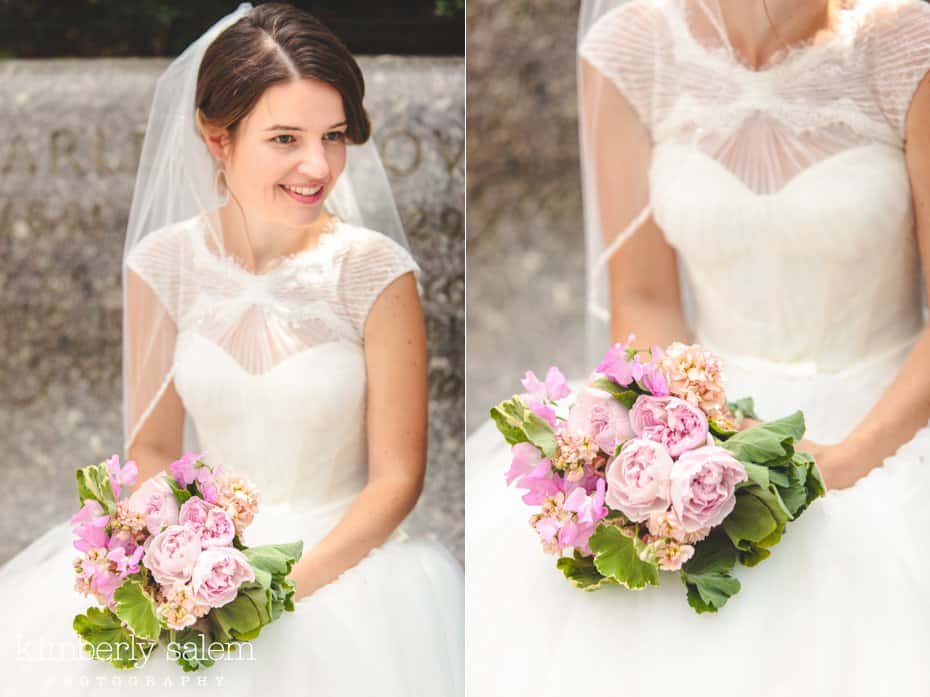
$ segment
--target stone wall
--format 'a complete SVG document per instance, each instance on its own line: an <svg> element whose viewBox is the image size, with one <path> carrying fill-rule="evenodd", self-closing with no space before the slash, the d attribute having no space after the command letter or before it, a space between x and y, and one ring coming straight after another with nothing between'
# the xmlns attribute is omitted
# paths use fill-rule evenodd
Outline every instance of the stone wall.
<svg viewBox="0 0 930 697"><path fill-rule="evenodd" d="M77 511L73 471L121 449L121 313L120 264L133 184L154 83L168 60L120 60L0 61L0 435L3 482L0 495L0 563L39 533ZM423 497L411 521L411 529L447 543L461 560L463 552L464 310L464 67L462 58L362 58L375 134L414 253L422 268L430 348L430 467Z"/></svg>
<svg viewBox="0 0 930 697"><path fill-rule="evenodd" d="M470 432L479 426L495 403L522 389L519 381L525 370L543 371L554 362L570 376L582 376L584 345L584 247L579 176L575 79L575 56L578 1L557 0L469 0L467 5L468 47L468 307L467 424Z"/></svg>

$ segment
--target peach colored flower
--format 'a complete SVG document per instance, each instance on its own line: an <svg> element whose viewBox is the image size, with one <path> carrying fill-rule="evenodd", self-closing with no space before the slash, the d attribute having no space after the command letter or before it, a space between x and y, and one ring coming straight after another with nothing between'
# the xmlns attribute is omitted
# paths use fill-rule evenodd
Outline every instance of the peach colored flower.
<svg viewBox="0 0 930 697"><path fill-rule="evenodd" d="M259 505L259 491L249 479L239 474L222 472L214 481L217 488L217 505L224 509L233 522L237 535L241 535L245 529L253 520Z"/></svg>
<svg viewBox="0 0 930 697"><path fill-rule="evenodd" d="M722 417L729 413L726 408L726 397L723 385L724 381L721 361L715 354L704 350L699 344L687 345L680 342L674 342L666 350L659 362L660 368L666 379L670 394L685 400L704 411L712 418Z"/></svg>

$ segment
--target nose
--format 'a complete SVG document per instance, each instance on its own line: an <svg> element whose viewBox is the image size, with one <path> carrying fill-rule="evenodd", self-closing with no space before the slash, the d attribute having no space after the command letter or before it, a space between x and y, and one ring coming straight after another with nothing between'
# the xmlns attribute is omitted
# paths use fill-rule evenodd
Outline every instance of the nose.
<svg viewBox="0 0 930 697"><path fill-rule="evenodd" d="M329 163L322 143L313 143L307 147L303 155L298 171L303 175L314 180L324 180L328 178L330 173Z"/></svg>

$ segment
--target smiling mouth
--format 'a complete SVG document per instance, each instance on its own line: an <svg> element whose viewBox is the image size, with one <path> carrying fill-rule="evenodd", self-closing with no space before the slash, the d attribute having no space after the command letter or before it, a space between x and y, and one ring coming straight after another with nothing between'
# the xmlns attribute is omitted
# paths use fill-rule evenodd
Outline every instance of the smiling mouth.
<svg viewBox="0 0 930 697"><path fill-rule="evenodd" d="M316 203L322 198L322 194L324 189L324 185L319 185L311 187L304 187L281 184L280 186L290 197L299 202L309 204Z"/></svg>

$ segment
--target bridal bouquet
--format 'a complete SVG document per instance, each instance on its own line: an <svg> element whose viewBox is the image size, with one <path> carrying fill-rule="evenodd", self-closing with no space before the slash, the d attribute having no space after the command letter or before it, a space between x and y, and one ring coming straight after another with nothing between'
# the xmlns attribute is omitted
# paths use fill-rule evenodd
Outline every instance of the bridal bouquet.
<svg viewBox="0 0 930 697"><path fill-rule="evenodd" d="M743 416L755 417L751 398L727 403L719 358L698 346L676 342L664 350L641 351L619 343L611 347L591 378L567 409L563 401L571 392L558 368L550 368L543 382L529 371L522 383L528 392L494 406L490 415L512 448L512 462L505 478L527 492L522 501L539 510L529 519L547 552L559 555L557 566L574 585L587 591L617 584L636 590L659 584L659 571L677 572L687 590L687 601L697 613L718 611L741 587L732 572L737 562L752 567L768 557L788 526L826 489L813 457L794 448L806 430L802 412L738 431Z"/></svg>
<svg viewBox="0 0 930 697"><path fill-rule="evenodd" d="M169 466L170 471L150 478L129 496L126 488L134 485L139 472L133 461L121 465L118 455L101 464L77 469L77 486L82 508L71 520L76 539L73 545L83 554L74 561L77 591L94 597L100 604L75 617L73 625L89 654L125 670L148 658L163 638L167 640L168 657L177 661L186 672L209 666L226 651L236 648L234 642L255 639L264 626L278 619L284 610L293 611L294 582L286 578L302 553L302 542L251 547L242 545L241 535L257 513L258 491L245 477L206 464L191 452Z"/></svg>

